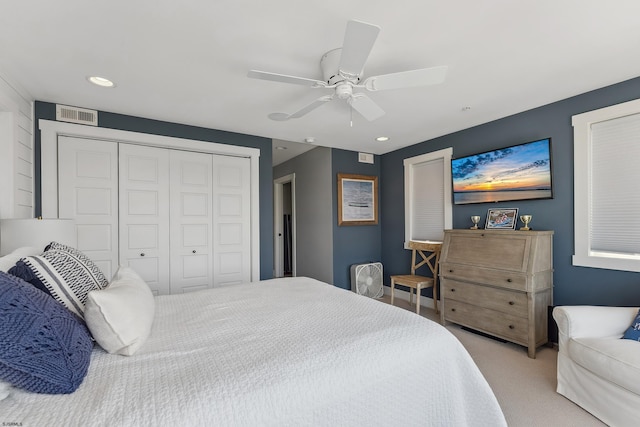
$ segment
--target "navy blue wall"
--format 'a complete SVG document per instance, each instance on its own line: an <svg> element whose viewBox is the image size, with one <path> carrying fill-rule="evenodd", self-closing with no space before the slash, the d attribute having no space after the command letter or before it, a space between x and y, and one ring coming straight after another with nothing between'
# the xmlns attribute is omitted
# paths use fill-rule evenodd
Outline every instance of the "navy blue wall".
<svg viewBox="0 0 640 427"><path fill-rule="evenodd" d="M260 187L259 191L260 215L260 279L272 278L273 274L273 199L272 176L272 140L266 138L174 123L160 121L118 114L106 112L98 112L99 127L196 140L249 147L260 149L259 171ZM36 101L35 108L35 206L36 217L41 214L40 161L40 134L37 123L39 119L56 121L55 104Z"/></svg>
<svg viewBox="0 0 640 427"><path fill-rule="evenodd" d="M453 206L453 228L467 228L471 226L469 217L476 214L481 216L483 225L488 208L501 207L518 207L520 212L533 215L532 227L537 230L554 230L554 305L570 305L583 304L640 306L640 275L636 273L572 266L574 234L573 207L573 130L570 119L573 115L640 98L640 77L625 82L590 92L502 119L441 137L383 155L381 165L382 227L382 258L385 268L385 284L389 283L388 273L406 272L410 263L410 252L403 249L404 225L403 159L448 147L453 147L455 158L490 149L494 149L548 137L552 137L552 152L554 199L548 200L510 202L497 204L482 204Z"/></svg>
<svg viewBox="0 0 640 427"><path fill-rule="evenodd" d="M379 207L385 204L380 188L381 181L380 176L380 156L374 156L374 164L359 163L357 152L336 149L332 149L332 173L334 177L333 190L333 253L334 285L346 289L350 289L350 265L355 264L382 261L381 246L381 227L380 223L381 209L378 210L379 220L378 225L338 226L337 183L337 173L368 175L378 177L379 194Z"/></svg>

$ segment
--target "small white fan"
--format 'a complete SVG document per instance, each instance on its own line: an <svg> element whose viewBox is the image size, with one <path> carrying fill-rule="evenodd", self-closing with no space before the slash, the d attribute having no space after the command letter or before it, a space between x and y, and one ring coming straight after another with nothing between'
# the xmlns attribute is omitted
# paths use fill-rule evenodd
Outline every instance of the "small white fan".
<svg viewBox="0 0 640 427"><path fill-rule="evenodd" d="M384 295L383 280L383 267L381 263L377 262L378 263L360 264L355 264L350 267L351 277L351 281L352 291L360 295L375 298L380 298Z"/></svg>

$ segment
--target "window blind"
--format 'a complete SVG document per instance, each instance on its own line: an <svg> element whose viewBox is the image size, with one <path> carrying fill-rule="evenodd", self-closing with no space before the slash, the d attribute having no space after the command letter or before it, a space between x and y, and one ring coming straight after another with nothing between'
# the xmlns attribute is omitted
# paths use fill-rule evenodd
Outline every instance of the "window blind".
<svg viewBox="0 0 640 427"><path fill-rule="evenodd" d="M412 222L410 235L411 239L420 240L443 240L444 220L444 158L439 158L434 160L424 162L412 165L411 174L411 214Z"/></svg>
<svg viewBox="0 0 640 427"><path fill-rule="evenodd" d="M590 157L591 161L591 194L589 207L591 224L590 231L591 251L610 252L624 254L640 254L640 226L636 222L640 213L640 192L638 188L640 180L640 113L595 123L591 127L592 136Z"/></svg>

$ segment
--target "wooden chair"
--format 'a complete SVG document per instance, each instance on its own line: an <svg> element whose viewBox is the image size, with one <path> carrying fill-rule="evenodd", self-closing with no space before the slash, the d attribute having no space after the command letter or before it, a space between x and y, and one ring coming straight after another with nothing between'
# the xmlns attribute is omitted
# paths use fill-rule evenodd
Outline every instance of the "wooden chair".
<svg viewBox="0 0 640 427"><path fill-rule="evenodd" d="M415 288L416 294L416 313L420 314L420 305L421 289L433 287L433 295L434 307L437 313L439 312L437 304L437 280L439 259L442 245L440 242L429 242L409 241L409 248L412 249L411 274L407 275L391 275L391 303L393 306L395 285L400 285L409 287L410 298L408 303L412 304L413 291ZM420 276L415 274L416 270L426 264L429 268L433 277ZM421 261L417 261L417 253L421 256ZM425 255L425 252L430 252L430 255Z"/></svg>

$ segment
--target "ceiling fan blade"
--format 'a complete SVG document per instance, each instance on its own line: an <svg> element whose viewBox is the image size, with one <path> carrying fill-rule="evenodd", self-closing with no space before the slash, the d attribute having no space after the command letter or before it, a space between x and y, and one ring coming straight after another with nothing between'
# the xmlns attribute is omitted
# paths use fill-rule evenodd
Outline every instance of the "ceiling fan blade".
<svg viewBox="0 0 640 427"><path fill-rule="evenodd" d="M268 117L273 120L280 121L285 121L294 118L299 118L305 115L311 111L319 107L329 101L333 100L333 95L325 95L315 100L311 103L292 114L280 113L271 113Z"/></svg>
<svg viewBox="0 0 640 427"><path fill-rule="evenodd" d="M278 82L294 84L313 87L327 87L326 83L318 80L299 77L256 70L250 70L247 75L248 77L257 79L268 80Z"/></svg>
<svg viewBox="0 0 640 427"><path fill-rule="evenodd" d="M348 99L350 106L365 118L369 121L373 121L385 115L385 111L380 108L375 102L365 95L361 94L357 94Z"/></svg>
<svg viewBox="0 0 640 427"><path fill-rule="evenodd" d="M439 84L444 81L448 67L446 66L435 67L394 73L370 77L366 79L363 85L366 89L372 91L396 89L413 87Z"/></svg>
<svg viewBox="0 0 640 427"><path fill-rule="evenodd" d="M362 70L380 30L379 26L354 20L350 20L347 24L340 60L339 69L342 73L353 75L359 75Z"/></svg>

